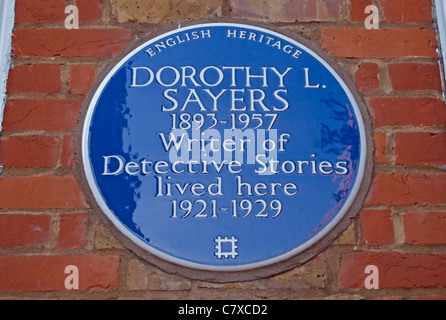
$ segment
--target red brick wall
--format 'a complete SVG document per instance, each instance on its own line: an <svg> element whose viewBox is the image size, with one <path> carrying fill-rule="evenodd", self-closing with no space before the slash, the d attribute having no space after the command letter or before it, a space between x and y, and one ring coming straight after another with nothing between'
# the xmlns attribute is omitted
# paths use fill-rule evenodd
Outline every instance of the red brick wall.
<svg viewBox="0 0 446 320"><path fill-rule="evenodd" d="M136 1L132 0L16 0L16 21L13 39L13 64L7 84L7 99L0 141L0 163L3 167L0 177L0 299L29 298L180 298L191 299L214 298L264 299L331 298L397 299L446 298L446 109L443 98L435 29L430 0L181 0ZM73 139L82 102L97 74L113 56L120 52L132 41L148 33L156 26L191 19L215 17L236 18L243 22L256 21L302 34L334 56L355 82L367 105L374 124L375 154L375 171L371 189L361 212L339 239L307 263L290 271L262 280L224 284L192 280L161 271L123 247L91 211L75 175ZM68 30L64 28L65 6L75 4L79 7L80 30ZM380 29L366 30L364 8L370 4L377 5L380 16ZM80 289L67 289L64 284L68 264L79 267ZM375 265L379 271L379 290L365 289L366 265Z"/></svg>

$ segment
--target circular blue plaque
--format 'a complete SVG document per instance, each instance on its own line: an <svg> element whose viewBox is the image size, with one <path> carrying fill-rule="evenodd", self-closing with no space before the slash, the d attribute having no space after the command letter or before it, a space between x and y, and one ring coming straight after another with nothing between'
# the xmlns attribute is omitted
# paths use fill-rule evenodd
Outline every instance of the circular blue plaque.
<svg viewBox="0 0 446 320"><path fill-rule="evenodd" d="M161 259L190 268L215 271L232 271L253 269L279 262L303 252L323 239L345 215L357 195L363 178L366 159L366 136L361 113L351 91L330 65L306 46L281 34L259 27L228 23L209 23L180 28L161 35L139 46L117 63L99 84L90 101L84 123L82 141L82 156L85 173L96 202L117 228L138 246Z"/></svg>

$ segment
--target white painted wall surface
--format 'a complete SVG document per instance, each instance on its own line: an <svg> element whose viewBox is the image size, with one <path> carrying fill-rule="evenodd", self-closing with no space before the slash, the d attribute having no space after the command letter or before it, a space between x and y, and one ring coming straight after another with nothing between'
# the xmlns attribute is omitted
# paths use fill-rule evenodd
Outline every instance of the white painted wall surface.
<svg viewBox="0 0 446 320"><path fill-rule="evenodd" d="M3 113L6 101L6 89L7 79L10 67L11 59L11 41L12 33L14 25L14 12L15 0L0 0L0 133L2 128Z"/></svg>

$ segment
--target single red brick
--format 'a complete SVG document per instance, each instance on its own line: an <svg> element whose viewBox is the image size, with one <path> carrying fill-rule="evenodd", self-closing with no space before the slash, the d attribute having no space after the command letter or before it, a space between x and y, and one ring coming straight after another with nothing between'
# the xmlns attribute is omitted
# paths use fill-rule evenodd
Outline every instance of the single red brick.
<svg viewBox="0 0 446 320"><path fill-rule="evenodd" d="M409 63L395 63L388 66L389 73L393 88L396 90L434 90L441 91L442 89L441 76L438 64Z"/></svg>
<svg viewBox="0 0 446 320"><path fill-rule="evenodd" d="M258 0L230 0L230 5L232 16L247 19L274 22L288 22L327 21L338 21L341 17L342 0L327 0L323 1L315 0L290 0L286 1L278 0L271 0L260 4Z"/></svg>
<svg viewBox="0 0 446 320"><path fill-rule="evenodd" d="M64 100L50 99L46 100L24 99L9 99L6 104L4 112L3 126L3 130L8 131L34 130L53 131L71 131L75 129L77 125L77 119L82 103L82 99L74 100Z"/></svg>
<svg viewBox="0 0 446 320"><path fill-rule="evenodd" d="M59 142L55 139L51 137L39 136L12 136L0 140L0 163L5 167L13 168L22 167L56 167L58 162L59 148Z"/></svg>
<svg viewBox="0 0 446 320"><path fill-rule="evenodd" d="M369 193L366 200L366 205L404 205L427 204L433 205L442 204L446 204L446 174L414 173L377 173L374 177Z"/></svg>
<svg viewBox="0 0 446 320"><path fill-rule="evenodd" d="M79 13L79 21L96 21L100 19L101 15L101 0L76 0L76 6L78 7Z"/></svg>
<svg viewBox="0 0 446 320"><path fill-rule="evenodd" d="M374 4L372 3L373 1L371 0L352 0L354 1L350 1L350 8L349 13L350 21L353 22L364 22L367 16L368 16L365 12L365 8L368 6Z"/></svg>
<svg viewBox="0 0 446 320"><path fill-rule="evenodd" d="M371 109L374 119L374 123L375 127L394 126L415 126L419 127L430 126L443 126L446 122L446 110L444 102L440 99L424 97L416 97L412 98L368 98L367 101L372 110Z"/></svg>
<svg viewBox="0 0 446 320"><path fill-rule="evenodd" d="M368 246L373 246L390 245L394 243L394 232L393 228L392 215L390 210L365 210L361 212L361 223L362 231L363 243Z"/></svg>
<svg viewBox="0 0 446 320"><path fill-rule="evenodd" d="M60 216L59 229L57 241L57 248L82 248L85 242L86 224L88 218L88 214L80 213L82 214L63 214Z"/></svg>
<svg viewBox="0 0 446 320"><path fill-rule="evenodd" d="M71 93L76 94L87 94L95 78L95 67L91 65L71 65L70 70L71 77L69 86Z"/></svg>
<svg viewBox="0 0 446 320"><path fill-rule="evenodd" d="M7 83L7 93L56 93L60 91L62 87L61 74L61 69L59 65L49 64L35 64L31 65L20 65L16 66L10 70Z"/></svg>
<svg viewBox="0 0 446 320"><path fill-rule="evenodd" d="M411 57L437 57L437 46L436 37L434 29L417 29L413 28L397 29L380 29L368 30L364 28L360 28L354 29L350 28L334 29L324 29L322 32L322 47L332 54L336 56L348 58L388 58Z"/></svg>
<svg viewBox="0 0 446 320"><path fill-rule="evenodd" d="M18 214L0 214L0 246L3 247L32 246L37 246L49 243L51 239L50 225L51 223L51 216L43 214L38 215Z"/></svg>
<svg viewBox="0 0 446 320"><path fill-rule="evenodd" d="M342 257L338 276L339 286L342 288L364 288L364 281L369 274L364 273L365 269L368 265L375 265L378 269L379 277L379 288L410 288L414 287L431 288L442 288L446 287L446 254L407 254L396 252L354 252L345 254Z"/></svg>
<svg viewBox="0 0 446 320"><path fill-rule="evenodd" d="M62 142L62 144L61 165L65 167L74 167L75 165L74 159L73 140L73 136L64 136Z"/></svg>
<svg viewBox="0 0 446 320"><path fill-rule="evenodd" d="M374 135L375 149L375 162L380 163L385 163L388 161L387 158L387 138L386 133L375 133Z"/></svg>
<svg viewBox="0 0 446 320"><path fill-rule="evenodd" d="M359 91L364 93L367 92L372 91L379 88L380 83L379 82L379 69L377 64L373 63L362 63L359 67L355 74L355 78L356 86Z"/></svg>
<svg viewBox="0 0 446 320"><path fill-rule="evenodd" d="M87 208L88 206L76 180L73 176L35 176L31 177L15 176L0 177L0 208L24 208L47 209L70 208Z"/></svg>
<svg viewBox="0 0 446 320"><path fill-rule="evenodd" d="M297 1L280 1L285 4L283 6L282 16L284 21L294 22L299 21L338 21L341 17L341 11L342 1L338 0L327 0L323 1L315 0L301 0Z"/></svg>
<svg viewBox="0 0 446 320"><path fill-rule="evenodd" d="M0 291L11 292L52 291L67 290L65 286L65 279L70 276L70 272L65 273L66 267L72 265L78 267L79 283L79 290L104 289L111 289L119 286L119 257L110 255L59 255L53 256L49 255L39 256L18 256L8 255L6 256L0 256Z"/></svg>
<svg viewBox="0 0 446 320"><path fill-rule="evenodd" d="M50 23L61 22L65 20L66 16L64 11L67 4L62 0L16 0L15 5L15 23Z"/></svg>
<svg viewBox="0 0 446 320"><path fill-rule="evenodd" d="M130 30L120 29L51 29L19 29L14 31L13 43L14 53L17 56L40 57L53 57L57 56L68 57L110 57L120 52L126 47L130 40L131 34Z"/></svg>
<svg viewBox="0 0 446 320"><path fill-rule="evenodd" d="M432 22L432 5L431 0L381 0L381 4L383 9L383 16L385 21L393 23L420 22Z"/></svg>
<svg viewBox="0 0 446 320"><path fill-rule="evenodd" d="M403 215L403 222L405 238L407 243L424 244L446 244L446 212L422 212L412 211Z"/></svg>
<svg viewBox="0 0 446 320"><path fill-rule="evenodd" d="M396 163L406 165L442 165L446 164L446 133L440 133L436 134L427 132L400 132L395 135L395 149Z"/></svg>

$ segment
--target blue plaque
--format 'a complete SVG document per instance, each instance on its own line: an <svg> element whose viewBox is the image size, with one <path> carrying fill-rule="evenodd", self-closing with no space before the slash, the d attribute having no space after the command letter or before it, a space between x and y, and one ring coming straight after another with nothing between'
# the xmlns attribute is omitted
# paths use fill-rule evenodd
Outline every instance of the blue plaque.
<svg viewBox="0 0 446 320"><path fill-rule="evenodd" d="M367 153L365 128L359 107L351 91L334 69L313 50L291 38L260 27L229 23L208 23L179 28L147 41L123 57L100 82L90 99L83 128L82 143L82 157L85 174L93 195L100 208L119 230L137 246L162 259L189 268L212 271L238 271L268 266L302 253L325 238L346 214L358 193L364 174Z"/></svg>

